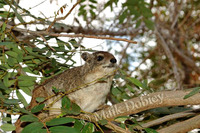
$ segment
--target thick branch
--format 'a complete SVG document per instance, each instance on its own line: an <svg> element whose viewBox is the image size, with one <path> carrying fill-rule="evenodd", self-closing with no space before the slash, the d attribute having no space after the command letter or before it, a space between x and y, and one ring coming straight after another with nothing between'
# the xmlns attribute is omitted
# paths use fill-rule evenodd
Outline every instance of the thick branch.
<svg viewBox="0 0 200 133"><path fill-rule="evenodd" d="M134 98L133 98L124 102L116 104L112 106L106 108L102 110L98 111L94 113L86 114L82 114L78 116L73 116L71 117L87 120L92 122L96 122L102 119L106 119L110 121L119 116L124 116L133 114L144 111L150 109L160 107L172 106L189 105L196 105L200 104L200 93L198 93L195 95L186 99L183 99L185 95L189 93L192 90L190 89L186 90L168 91L157 92L147 95ZM50 116L42 120L45 122L57 117L57 115L52 115L54 116ZM187 114L183 114L177 115L177 118L184 115L194 115L191 113ZM164 121L168 120L172 118L170 115L168 118L163 119ZM119 132L123 129L119 128ZM111 128L109 124L108 126L110 128ZM155 124L154 122L153 126Z"/></svg>
<svg viewBox="0 0 200 133"><path fill-rule="evenodd" d="M195 105L200 104L200 93L197 94L187 99L183 99L183 97L191 91L190 89L188 90L170 91L166 91L151 93L151 94L135 98L133 98L124 102L116 104L112 106L96 112L92 114L84 114L80 115L81 118L86 119L90 121L97 121L102 119L106 119L111 120L115 118L115 117L128 115L133 114L144 111L150 109L160 107L172 106L187 105Z"/></svg>
<svg viewBox="0 0 200 133"><path fill-rule="evenodd" d="M182 122L177 123L165 128L164 128L160 130L157 131L160 133L167 133L165 132L172 133L183 133L193 130L191 129L200 128L200 115L198 115L190 119L186 120Z"/></svg>

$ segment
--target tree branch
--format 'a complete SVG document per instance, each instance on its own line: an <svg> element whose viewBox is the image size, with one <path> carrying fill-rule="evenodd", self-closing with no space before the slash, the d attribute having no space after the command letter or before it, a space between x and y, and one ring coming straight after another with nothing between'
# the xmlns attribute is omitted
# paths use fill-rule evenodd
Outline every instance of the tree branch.
<svg viewBox="0 0 200 133"><path fill-rule="evenodd" d="M74 38L81 37L90 38L99 39L114 40L119 41L123 41L135 44L138 42L130 40L121 38L110 37L102 36L95 36L91 35L77 34L71 35L67 34L63 34L51 33L44 31L36 31L30 30L19 28L14 27L9 25L5 26L10 30L13 30L18 31L24 33L29 33L35 36L37 36L41 37L41 35L47 36L62 37L67 37ZM0 22L0 25L4 24L2 23L4 22Z"/></svg>
<svg viewBox="0 0 200 133"><path fill-rule="evenodd" d="M113 120L116 117L120 116L124 116L137 113L140 112L150 109L160 107L172 106L189 105L195 105L200 104L200 93L197 94L189 98L185 99L182 98L192 90L189 89L185 91L184 90L170 91L165 91L152 93L148 95L133 98L124 102L116 104L110 107L108 107L104 109L91 114L81 114L80 117L81 118L91 121L97 121L103 119Z"/></svg>
<svg viewBox="0 0 200 133"><path fill-rule="evenodd" d="M165 132L172 133L183 133L193 130L191 129L200 128L200 115L198 115L194 117L189 119L182 122L177 123L170 126L157 131L160 133L167 133Z"/></svg>
<svg viewBox="0 0 200 133"><path fill-rule="evenodd" d="M173 56L172 52L171 52L169 47L162 36L159 32L157 28L155 28L155 33L157 34L161 41L161 43L160 43L162 47L165 52L166 55L169 59L172 67L176 82L178 85L178 89L182 89L182 86L181 81L182 81L179 73L177 67L177 65Z"/></svg>
<svg viewBox="0 0 200 133"><path fill-rule="evenodd" d="M197 114L191 111L185 111L187 112L182 112L169 115L163 117L149 122L147 123L141 124L142 127L145 128L151 127L157 125L158 125L167 121L168 121L179 118L190 116Z"/></svg>
<svg viewBox="0 0 200 133"><path fill-rule="evenodd" d="M78 116L70 116L70 117L87 120L92 122L96 122L100 120L105 119L109 121L113 121L113 119L119 116L124 116L133 114L141 112L146 110L155 108L160 107L172 106L189 105L196 105L200 104L200 92L195 95L186 99L183 99L185 95L186 95L192 90L190 89L186 90L168 91L167 91L157 92L142 96L134 98L131 99L121 103L116 104L99 111L93 113L81 114ZM187 112L178 114L179 113L161 118L149 124L145 125L143 125L144 127L162 123L168 120L174 119L174 117L179 118L187 115L192 115L194 114L190 112L186 113ZM57 117L59 115L53 115L43 119L44 123L45 122ZM110 128L113 126L109 125L106 127ZM122 129L117 130L118 132L122 131ZM194 127L199 126L198 124Z"/></svg>
<svg viewBox="0 0 200 133"><path fill-rule="evenodd" d="M57 21L66 19L71 13L76 6L82 1L80 0L78 0L73 6L70 10L64 17L56 18L54 20L51 24L51 26L50 24L46 31L47 31L48 33L51 28L56 22Z"/></svg>

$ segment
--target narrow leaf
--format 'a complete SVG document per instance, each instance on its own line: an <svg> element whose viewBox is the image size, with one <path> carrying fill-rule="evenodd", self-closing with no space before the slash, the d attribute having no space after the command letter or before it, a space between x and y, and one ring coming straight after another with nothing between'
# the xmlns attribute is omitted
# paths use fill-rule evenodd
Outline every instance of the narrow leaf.
<svg viewBox="0 0 200 133"><path fill-rule="evenodd" d="M8 51L4 53L14 58L17 58L18 54L15 52L11 51Z"/></svg>
<svg viewBox="0 0 200 133"><path fill-rule="evenodd" d="M68 117L64 117L60 118L56 118L51 120L52 121L46 122L47 127L48 126L52 126L64 124L72 122L76 121L75 120L75 119Z"/></svg>
<svg viewBox="0 0 200 133"><path fill-rule="evenodd" d="M36 122L32 123L28 125L23 129L21 133L32 133L36 130L38 130L42 128L43 126L44 125L40 122Z"/></svg>
<svg viewBox="0 0 200 133"><path fill-rule="evenodd" d="M196 88L192 88L194 89L188 94L184 96L184 99L186 99L200 92L200 87L194 87Z"/></svg>
<svg viewBox="0 0 200 133"><path fill-rule="evenodd" d="M19 102L19 100L17 99L6 99L4 102L7 104L18 104Z"/></svg>
<svg viewBox="0 0 200 133"><path fill-rule="evenodd" d="M36 113L40 111L44 108L45 104L39 104L41 105L34 106L31 110L32 113Z"/></svg>
<svg viewBox="0 0 200 133"><path fill-rule="evenodd" d="M46 99L43 97L37 97L36 100L39 104L40 103L44 101Z"/></svg>
<svg viewBox="0 0 200 133"><path fill-rule="evenodd" d="M25 81L19 81L18 84L20 87L29 87L34 85L35 83L33 81L29 80Z"/></svg>
<svg viewBox="0 0 200 133"><path fill-rule="evenodd" d="M57 126L55 127L51 127L50 129L51 133L79 133L81 132L76 129L71 127L63 126Z"/></svg>
<svg viewBox="0 0 200 133"><path fill-rule="evenodd" d="M11 124L3 124L1 127L2 130L7 131L11 131L15 130L15 126Z"/></svg>
<svg viewBox="0 0 200 133"><path fill-rule="evenodd" d="M36 77L34 77L26 75L21 75L17 77L19 81L20 80L28 80L35 81L36 79Z"/></svg>
<svg viewBox="0 0 200 133"><path fill-rule="evenodd" d="M38 118L32 115L23 115L20 119L21 121L26 122L37 122L38 120Z"/></svg>
<svg viewBox="0 0 200 133"><path fill-rule="evenodd" d="M28 105L27 101L26 100L19 90L16 90L16 94L19 100L21 100L25 107Z"/></svg>
<svg viewBox="0 0 200 133"><path fill-rule="evenodd" d="M94 130L94 125L91 123L87 123L85 127L83 128L82 133L92 133Z"/></svg>
<svg viewBox="0 0 200 133"><path fill-rule="evenodd" d="M76 119L74 124L74 128L80 130L83 128L84 124L80 121Z"/></svg>
<svg viewBox="0 0 200 133"><path fill-rule="evenodd" d="M135 78L130 77L130 78L127 79L137 86L143 88L143 86L141 82Z"/></svg>
<svg viewBox="0 0 200 133"><path fill-rule="evenodd" d="M5 121L11 121L11 118L9 117L3 117L2 120Z"/></svg>

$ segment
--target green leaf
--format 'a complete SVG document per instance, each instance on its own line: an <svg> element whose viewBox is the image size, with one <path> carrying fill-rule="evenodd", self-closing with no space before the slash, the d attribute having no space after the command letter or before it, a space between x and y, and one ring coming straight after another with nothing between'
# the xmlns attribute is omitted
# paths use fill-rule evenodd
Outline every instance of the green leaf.
<svg viewBox="0 0 200 133"><path fill-rule="evenodd" d="M23 129L21 133L32 133L36 130L38 130L42 128L43 126L44 125L40 122L36 122L32 123L28 125Z"/></svg>
<svg viewBox="0 0 200 133"><path fill-rule="evenodd" d="M25 80L27 81L18 81L18 85L21 87L29 87L34 85L35 83L34 82L30 80Z"/></svg>
<svg viewBox="0 0 200 133"><path fill-rule="evenodd" d="M4 125L0 126L2 130L7 131L12 131L16 129L14 125L10 124L2 124Z"/></svg>
<svg viewBox="0 0 200 133"><path fill-rule="evenodd" d="M128 15L127 10L125 10L119 17L119 23L123 23L125 19L126 17L127 19L127 13Z"/></svg>
<svg viewBox="0 0 200 133"><path fill-rule="evenodd" d="M15 11L15 14L17 18L21 23L25 23L25 22L20 14L18 14L17 10L13 10Z"/></svg>
<svg viewBox="0 0 200 133"><path fill-rule="evenodd" d="M70 99L66 96L62 98L62 107L65 108L69 109L71 104L71 103Z"/></svg>
<svg viewBox="0 0 200 133"><path fill-rule="evenodd" d="M74 122L75 120L75 119L68 117L63 117L61 118L57 118L50 120L52 121L46 122L47 127L48 126L52 126L64 124Z"/></svg>
<svg viewBox="0 0 200 133"><path fill-rule="evenodd" d="M5 23L3 23L1 30L2 28L2 32L5 31L6 27L7 24Z"/></svg>
<svg viewBox="0 0 200 133"><path fill-rule="evenodd" d="M144 19L145 24L147 27L148 28L151 30L155 29L154 28L154 24L151 20L147 19Z"/></svg>
<svg viewBox="0 0 200 133"><path fill-rule="evenodd" d="M1 80L0 82L0 88L6 90L8 89Z"/></svg>
<svg viewBox="0 0 200 133"><path fill-rule="evenodd" d="M120 122L120 123L125 121L126 120L130 118L127 116L118 116L120 117L116 117L115 120L115 121Z"/></svg>
<svg viewBox="0 0 200 133"><path fill-rule="evenodd" d="M19 90L16 90L16 94L19 100L22 101L23 104L26 108L28 104L26 100Z"/></svg>
<svg viewBox="0 0 200 133"><path fill-rule="evenodd" d="M23 62L23 55L22 54L18 54L16 58L18 62Z"/></svg>
<svg viewBox="0 0 200 133"><path fill-rule="evenodd" d="M8 73L4 76L3 81L3 85L4 83L5 87L9 87L10 86L8 80L9 73L8 75Z"/></svg>
<svg viewBox="0 0 200 133"><path fill-rule="evenodd" d="M76 104L71 102L68 97L63 97L62 100L62 108L61 109L63 114L77 115L80 114L81 108Z"/></svg>
<svg viewBox="0 0 200 133"><path fill-rule="evenodd" d="M37 97L36 100L39 104L40 103L44 101L46 99L43 97Z"/></svg>
<svg viewBox="0 0 200 133"><path fill-rule="evenodd" d="M94 125L91 123L87 123L85 127L83 128L82 133L90 133L94 132Z"/></svg>
<svg viewBox="0 0 200 133"><path fill-rule="evenodd" d="M130 77L127 79L132 82L134 84L139 87L144 88L143 84L138 80L136 78Z"/></svg>
<svg viewBox="0 0 200 133"><path fill-rule="evenodd" d="M130 92L131 91L133 93L136 91L133 89L134 88L129 85L127 83L126 86Z"/></svg>
<svg viewBox="0 0 200 133"><path fill-rule="evenodd" d="M95 0L88 0L93 3L97 3L97 1Z"/></svg>
<svg viewBox="0 0 200 133"><path fill-rule="evenodd" d="M49 128L51 132L52 133L79 133L81 132L76 129L71 127L63 126L55 126L57 127L53 127Z"/></svg>
<svg viewBox="0 0 200 133"><path fill-rule="evenodd" d="M42 110L45 106L45 104L42 104L34 106L31 110L32 113L36 113Z"/></svg>
<svg viewBox="0 0 200 133"><path fill-rule="evenodd" d="M24 60L28 60L33 59L36 57L34 56L27 56L23 57Z"/></svg>
<svg viewBox="0 0 200 133"><path fill-rule="evenodd" d="M3 45L14 44L14 42L0 42L0 45Z"/></svg>
<svg viewBox="0 0 200 133"><path fill-rule="evenodd" d="M45 129L35 129L35 130L31 132L33 133L47 133L47 130Z"/></svg>
<svg viewBox="0 0 200 133"><path fill-rule="evenodd" d="M32 115L23 115L20 119L21 121L26 122L36 122L40 120L36 117Z"/></svg>
<svg viewBox="0 0 200 133"><path fill-rule="evenodd" d="M108 121L105 119L98 121L101 125L106 125Z"/></svg>
<svg viewBox="0 0 200 133"><path fill-rule="evenodd" d="M52 90L56 95L59 91L59 89L55 88L57 87L52 87Z"/></svg>
<svg viewBox="0 0 200 133"><path fill-rule="evenodd" d="M33 115L33 114L24 108L17 107L17 109L21 112L25 114Z"/></svg>
<svg viewBox="0 0 200 133"><path fill-rule="evenodd" d="M4 66L0 65L0 69L5 70L3 71L7 71L7 68Z"/></svg>
<svg viewBox="0 0 200 133"><path fill-rule="evenodd" d="M74 128L78 130L81 130L83 127L84 126L82 122L81 121L76 119L74 124Z"/></svg>
<svg viewBox="0 0 200 133"><path fill-rule="evenodd" d="M17 58L18 54L15 52L11 51L8 51L4 53L7 54L9 56L14 57L12 58Z"/></svg>
<svg viewBox="0 0 200 133"><path fill-rule="evenodd" d="M148 133L159 133L155 130L150 128L145 128L144 130Z"/></svg>
<svg viewBox="0 0 200 133"><path fill-rule="evenodd" d="M81 109L76 103L72 103L71 108L72 106L72 115L77 115L81 113Z"/></svg>
<svg viewBox="0 0 200 133"><path fill-rule="evenodd" d="M11 121L11 118L9 117L3 117L2 120L5 121Z"/></svg>
<svg viewBox="0 0 200 133"><path fill-rule="evenodd" d="M136 22L136 27L134 28L138 28L141 24L142 20L141 22L141 19Z"/></svg>
<svg viewBox="0 0 200 133"><path fill-rule="evenodd" d="M17 99L6 99L4 102L4 103L9 104L18 104L19 102L19 100Z"/></svg>
<svg viewBox="0 0 200 133"><path fill-rule="evenodd" d="M36 79L36 77L29 76L25 75L21 75L16 78L19 80L28 80L35 81Z"/></svg>
<svg viewBox="0 0 200 133"><path fill-rule="evenodd" d="M29 88L31 87L20 87L21 90L25 93L30 96L33 94L31 92L33 91Z"/></svg>
<svg viewBox="0 0 200 133"><path fill-rule="evenodd" d="M114 96L122 95L121 94L122 92L116 87L117 88L112 87L114 88L111 88L111 91Z"/></svg>
<svg viewBox="0 0 200 133"><path fill-rule="evenodd" d="M75 39L72 39L69 41L75 49L79 47L80 45L80 43L79 45Z"/></svg>
<svg viewBox="0 0 200 133"><path fill-rule="evenodd" d="M8 57L7 62L10 67L13 67L17 62L17 60L11 57Z"/></svg>
<svg viewBox="0 0 200 133"><path fill-rule="evenodd" d="M194 89L188 94L184 96L184 99L186 99L200 92L200 87L194 87L196 88L192 88Z"/></svg>

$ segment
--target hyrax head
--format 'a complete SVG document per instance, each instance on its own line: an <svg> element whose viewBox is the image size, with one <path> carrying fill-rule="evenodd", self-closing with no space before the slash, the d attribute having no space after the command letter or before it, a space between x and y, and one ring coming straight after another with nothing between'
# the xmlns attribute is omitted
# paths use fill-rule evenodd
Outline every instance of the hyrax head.
<svg viewBox="0 0 200 133"><path fill-rule="evenodd" d="M103 51L99 51L95 52L91 54L90 54L86 52L81 55L81 56L86 63L94 67L98 67L99 69L103 69L107 68L110 69L114 68L112 69L116 68L116 64L117 60L116 59L111 53Z"/></svg>

